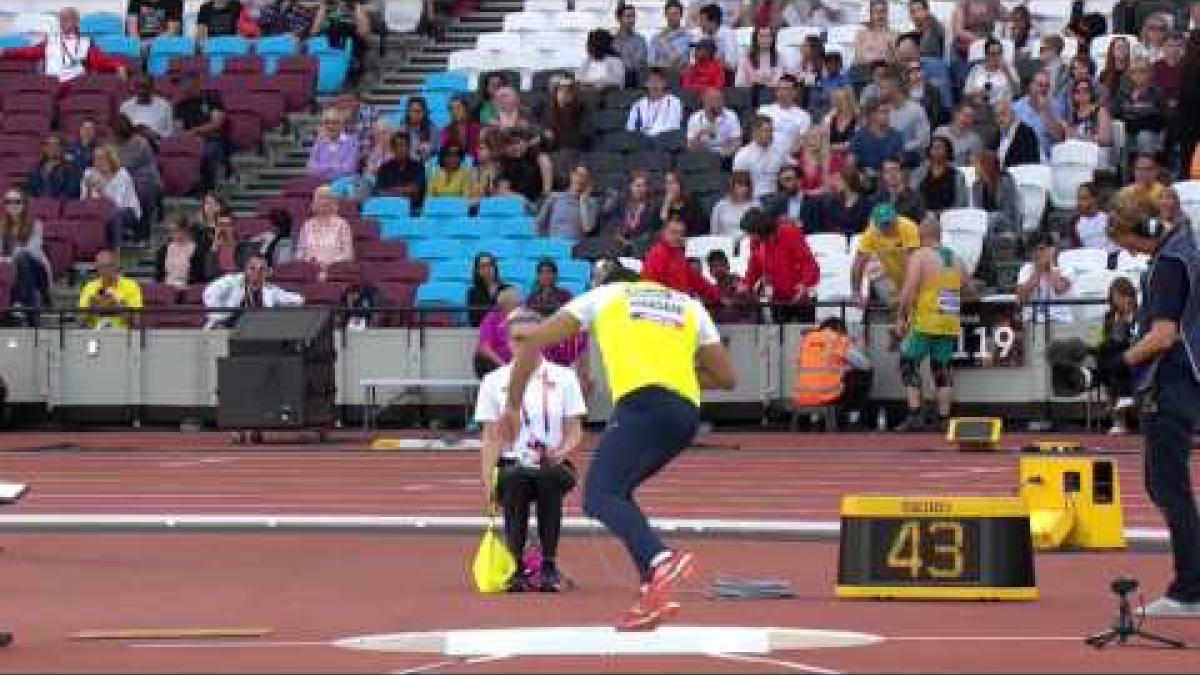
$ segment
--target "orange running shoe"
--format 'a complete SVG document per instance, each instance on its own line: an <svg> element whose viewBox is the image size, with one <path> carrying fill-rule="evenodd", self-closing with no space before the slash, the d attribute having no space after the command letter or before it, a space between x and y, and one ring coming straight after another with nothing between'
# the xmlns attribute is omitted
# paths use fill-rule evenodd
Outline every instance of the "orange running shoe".
<svg viewBox="0 0 1200 675"><path fill-rule="evenodd" d="M619 620L615 628L619 632L627 632L650 631L655 629L665 621L672 618L678 613L681 605L677 602L668 602L653 607L645 605L643 599L632 608L626 611Z"/></svg>
<svg viewBox="0 0 1200 675"><path fill-rule="evenodd" d="M643 604L650 607L664 604L672 600L676 586L691 575L695 568L695 555L689 552L677 551L670 551L667 558L654 567L649 585L643 596Z"/></svg>

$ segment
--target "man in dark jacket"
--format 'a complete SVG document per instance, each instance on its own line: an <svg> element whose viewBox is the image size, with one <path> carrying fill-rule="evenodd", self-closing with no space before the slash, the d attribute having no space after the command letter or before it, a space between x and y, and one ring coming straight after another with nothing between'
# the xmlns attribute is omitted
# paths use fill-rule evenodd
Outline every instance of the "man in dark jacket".
<svg viewBox="0 0 1200 675"><path fill-rule="evenodd" d="M1019 120L1016 116L1012 104L1006 100L1001 100L993 108L998 129L996 136L990 148L996 151L1003 168L1026 164L1041 164L1041 155L1037 136L1033 129Z"/></svg>

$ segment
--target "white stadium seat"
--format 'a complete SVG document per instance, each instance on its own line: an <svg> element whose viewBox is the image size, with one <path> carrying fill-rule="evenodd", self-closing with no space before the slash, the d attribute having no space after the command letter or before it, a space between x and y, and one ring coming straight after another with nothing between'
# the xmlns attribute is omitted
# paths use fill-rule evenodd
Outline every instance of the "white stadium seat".
<svg viewBox="0 0 1200 675"><path fill-rule="evenodd" d="M984 240L988 230L988 215L985 210L970 208L961 208L944 210L940 217L944 244L955 252L963 262L969 274L974 275L982 254Z"/></svg>
<svg viewBox="0 0 1200 675"><path fill-rule="evenodd" d="M1022 210L1022 227L1027 232L1036 230L1040 224L1045 212L1050 192L1053 186L1053 176L1051 167L1043 164L1028 164L1009 167L1008 171L1016 183L1021 196Z"/></svg>
<svg viewBox="0 0 1200 675"><path fill-rule="evenodd" d="M1051 202L1057 209L1073 209L1076 205L1078 186L1092 180L1096 169L1100 163L1100 149L1098 145L1091 142L1075 140L1069 140L1053 146L1051 156L1053 183L1051 194Z"/></svg>

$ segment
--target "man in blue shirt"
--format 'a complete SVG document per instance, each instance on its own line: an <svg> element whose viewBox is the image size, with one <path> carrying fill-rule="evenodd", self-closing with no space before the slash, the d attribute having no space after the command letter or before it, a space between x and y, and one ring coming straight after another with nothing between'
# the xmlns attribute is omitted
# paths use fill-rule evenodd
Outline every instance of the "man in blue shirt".
<svg viewBox="0 0 1200 675"><path fill-rule="evenodd" d="M890 112L889 105L880 99L873 99L866 104L865 109L866 125L858 130L851 142L851 150L857 161L857 166L862 169L870 169L877 174L881 171L884 160L903 156L904 150L904 138L898 131L890 127L889 118Z"/></svg>
<svg viewBox="0 0 1200 675"><path fill-rule="evenodd" d="M1038 138L1042 161L1049 161L1052 145L1064 141L1066 130L1062 120L1055 111L1052 101L1052 86L1049 73L1043 70L1035 74L1026 96L1022 98L1013 106L1013 110L1019 120L1033 130Z"/></svg>

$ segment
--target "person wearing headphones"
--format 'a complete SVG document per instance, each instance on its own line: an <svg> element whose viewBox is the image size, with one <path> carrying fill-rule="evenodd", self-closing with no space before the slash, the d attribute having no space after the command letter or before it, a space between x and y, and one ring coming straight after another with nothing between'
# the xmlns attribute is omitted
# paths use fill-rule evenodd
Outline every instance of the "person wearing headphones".
<svg viewBox="0 0 1200 675"><path fill-rule="evenodd" d="M506 543L515 560L522 561L527 541L530 504L535 504L542 558L541 570L518 569L507 585L507 592L558 592L563 586L556 562L563 512L563 498L576 484L576 469L568 457L583 441L583 419L587 411L581 387L574 370L546 361L539 352L521 402L519 431L512 442L505 442L498 424L505 408L513 365L504 365L485 375L480 386L474 418L483 425L481 463L485 502L491 510L498 502L503 514ZM514 343L540 323L542 316L530 308L517 307L505 319L510 339ZM531 581L536 575L540 580L536 587Z"/></svg>
<svg viewBox="0 0 1200 675"><path fill-rule="evenodd" d="M1200 519L1189 471L1193 432L1200 424L1200 327L1200 253L1190 229L1160 218L1156 204L1131 192L1117 193L1107 235L1128 252L1153 256L1142 284L1144 301L1138 310L1138 340L1123 354L1123 362L1132 369L1135 393L1141 405L1146 491L1164 517L1170 536L1174 562L1174 578L1163 596L1140 609L1144 616L1200 618Z"/></svg>

